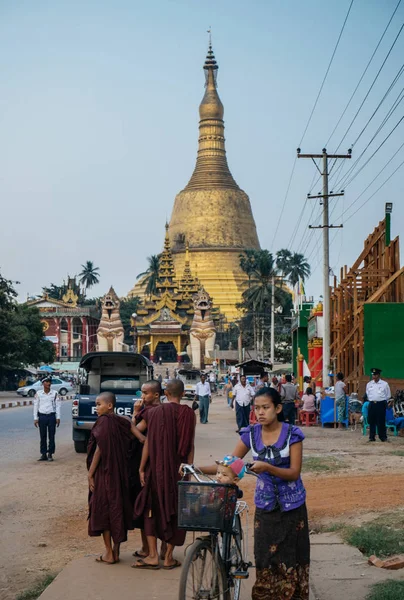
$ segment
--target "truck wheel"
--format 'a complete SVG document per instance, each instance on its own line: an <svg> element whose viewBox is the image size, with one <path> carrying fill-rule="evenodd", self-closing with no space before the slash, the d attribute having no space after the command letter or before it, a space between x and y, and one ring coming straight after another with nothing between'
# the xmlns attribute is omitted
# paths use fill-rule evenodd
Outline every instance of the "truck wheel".
<svg viewBox="0 0 404 600"><path fill-rule="evenodd" d="M86 453L87 451L87 440L83 440L85 441L74 441L74 446L76 453Z"/></svg>

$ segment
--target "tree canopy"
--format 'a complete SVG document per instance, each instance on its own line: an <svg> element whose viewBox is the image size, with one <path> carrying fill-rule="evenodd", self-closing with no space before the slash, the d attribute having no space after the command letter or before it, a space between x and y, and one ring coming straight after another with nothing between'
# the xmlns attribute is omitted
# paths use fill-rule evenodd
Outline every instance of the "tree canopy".
<svg viewBox="0 0 404 600"><path fill-rule="evenodd" d="M92 287L99 282L99 268L95 266L92 261L86 261L85 265L81 265L82 269L81 273L79 275L79 282L83 285L84 295L88 289Z"/></svg>
<svg viewBox="0 0 404 600"><path fill-rule="evenodd" d="M150 296L156 293L156 287L158 279L160 263L160 255L152 255L147 258L148 262L148 267L145 272L140 273L137 277L137 279L144 277L143 284L146 284L145 293L146 295Z"/></svg>
<svg viewBox="0 0 404 600"><path fill-rule="evenodd" d="M35 308L31 308L24 305L18 305L16 301L17 294L11 281L4 278L0 275L0 366L12 368L20 368L24 366L53 362L55 355L54 345L44 338L43 328L39 311Z"/></svg>

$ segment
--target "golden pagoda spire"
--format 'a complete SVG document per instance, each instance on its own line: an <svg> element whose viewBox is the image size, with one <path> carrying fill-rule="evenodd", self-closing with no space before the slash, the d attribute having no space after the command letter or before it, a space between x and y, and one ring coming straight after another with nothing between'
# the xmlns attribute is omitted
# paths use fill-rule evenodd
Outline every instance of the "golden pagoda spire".
<svg viewBox="0 0 404 600"><path fill-rule="evenodd" d="M194 294L198 292L199 287L199 283L196 277L193 276L191 271L189 255L189 244L187 240L186 245L185 263L182 277L179 282L179 291L181 294L183 300L190 299Z"/></svg>
<svg viewBox="0 0 404 600"><path fill-rule="evenodd" d="M224 116L224 108L217 91L217 77L218 65L212 47L210 29L209 32L209 44L206 59L203 67L205 74L205 93L199 108L200 117L197 162L192 176L185 190L197 190L211 188L226 188L239 189L229 170L226 157L223 114Z"/></svg>
<svg viewBox="0 0 404 600"><path fill-rule="evenodd" d="M175 269L170 246L170 242L168 230L169 230L169 225L166 221L166 231L163 251L160 256L160 261L157 285L155 286L160 293L169 290L174 292L177 287Z"/></svg>

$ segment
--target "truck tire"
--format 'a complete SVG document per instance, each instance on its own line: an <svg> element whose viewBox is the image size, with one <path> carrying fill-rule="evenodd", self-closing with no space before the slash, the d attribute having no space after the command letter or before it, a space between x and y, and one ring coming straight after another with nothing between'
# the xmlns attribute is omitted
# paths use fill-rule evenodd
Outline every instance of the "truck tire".
<svg viewBox="0 0 404 600"><path fill-rule="evenodd" d="M86 453L87 451L87 440L83 440L85 441L74 441L74 446L76 453Z"/></svg>

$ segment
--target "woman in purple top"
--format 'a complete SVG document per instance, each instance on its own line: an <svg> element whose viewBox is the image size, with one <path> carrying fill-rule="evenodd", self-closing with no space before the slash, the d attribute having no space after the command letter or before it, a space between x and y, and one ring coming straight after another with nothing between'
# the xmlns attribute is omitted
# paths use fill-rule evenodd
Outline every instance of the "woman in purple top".
<svg viewBox="0 0 404 600"><path fill-rule="evenodd" d="M256 505L254 535L255 536L254 549L256 568L256 580L252 593L252 600L309 600L309 579L310 549L307 513L305 501L306 493L300 476L302 461L302 441L305 437L299 428L277 420L282 408L279 392L271 387L258 390L254 400L256 417L258 422L243 431L240 440L232 454L242 459L251 450L254 461L251 468L258 476L255 494Z"/></svg>

